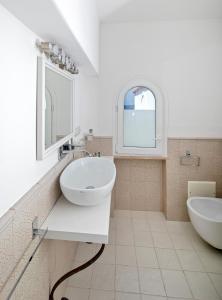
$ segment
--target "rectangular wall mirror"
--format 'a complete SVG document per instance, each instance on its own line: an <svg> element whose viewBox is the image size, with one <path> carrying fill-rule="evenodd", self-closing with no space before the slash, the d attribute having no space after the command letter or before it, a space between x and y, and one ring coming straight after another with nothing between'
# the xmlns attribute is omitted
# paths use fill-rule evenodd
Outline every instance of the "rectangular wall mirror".
<svg viewBox="0 0 222 300"><path fill-rule="evenodd" d="M56 66L47 61L43 57L38 57L37 103L37 159L42 160L53 151L57 149L67 141L73 137L74 96L74 79L73 75L60 69Z"/></svg>

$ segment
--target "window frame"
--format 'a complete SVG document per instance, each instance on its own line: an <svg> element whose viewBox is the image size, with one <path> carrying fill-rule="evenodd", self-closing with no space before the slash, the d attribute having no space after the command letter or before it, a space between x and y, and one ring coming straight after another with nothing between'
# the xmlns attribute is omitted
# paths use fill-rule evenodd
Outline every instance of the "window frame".
<svg viewBox="0 0 222 300"><path fill-rule="evenodd" d="M167 154L167 139L166 135L167 123L167 118L166 109L167 107L165 98L163 102L163 97L161 91L152 83L146 80L137 79L129 82L121 91L118 96L115 104L114 121L114 136L113 151L114 155L119 156L140 156L165 157ZM128 147L124 146L124 138L123 134L124 128L124 101L126 93L132 88L138 86L147 87L153 94L155 98L156 102L156 148L150 148Z"/></svg>

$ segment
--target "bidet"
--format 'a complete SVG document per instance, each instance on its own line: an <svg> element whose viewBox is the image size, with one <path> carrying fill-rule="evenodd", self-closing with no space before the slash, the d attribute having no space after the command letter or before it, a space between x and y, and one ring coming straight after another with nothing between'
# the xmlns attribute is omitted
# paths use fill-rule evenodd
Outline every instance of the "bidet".
<svg viewBox="0 0 222 300"><path fill-rule="evenodd" d="M191 220L191 222L195 229L202 238L207 242L214 247L218 249L222 249L222 199L210 197L190 197L187 201L188 212Z"/></svg>

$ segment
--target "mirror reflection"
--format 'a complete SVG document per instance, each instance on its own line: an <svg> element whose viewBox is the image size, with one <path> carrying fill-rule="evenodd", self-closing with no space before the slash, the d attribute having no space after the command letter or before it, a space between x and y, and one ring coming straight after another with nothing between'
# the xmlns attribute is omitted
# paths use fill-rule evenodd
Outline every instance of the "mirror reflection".
<svg viewBox="0 0 222 300"><path fill-rule="evenodd" d="M45 69L45 117L45 149L49 148L52 145L64 137L72 133L72 80L69 79L54 71L47 67Z"/></svg>

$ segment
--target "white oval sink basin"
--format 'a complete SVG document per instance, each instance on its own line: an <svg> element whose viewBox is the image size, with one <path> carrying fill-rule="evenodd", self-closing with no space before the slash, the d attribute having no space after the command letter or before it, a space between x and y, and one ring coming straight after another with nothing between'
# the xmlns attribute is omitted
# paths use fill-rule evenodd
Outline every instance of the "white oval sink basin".
<svg viewBox="0 0 222 300"><path fill-rule="evenodd" d="M116 169L114 163L111 159L102 157L88 157L84 158L81 158L74 161L67 166L63 172L60 178L60 185L63 193L66 199L75 204L85 206L91 206L99 204L103 202L111 192L113 188L115 180L116 174Z"/></svg>

